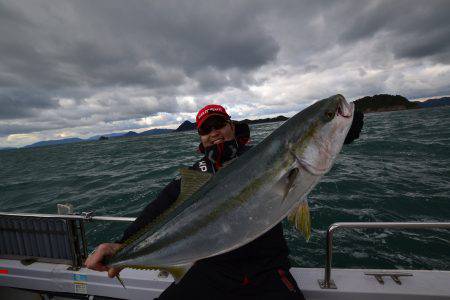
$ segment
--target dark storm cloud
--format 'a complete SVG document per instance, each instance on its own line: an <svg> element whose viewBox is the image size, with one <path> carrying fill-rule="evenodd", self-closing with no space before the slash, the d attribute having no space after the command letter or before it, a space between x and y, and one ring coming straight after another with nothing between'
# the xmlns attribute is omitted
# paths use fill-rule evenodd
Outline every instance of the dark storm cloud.
<svg viewBox="0 0 450 300"><path fill-rule="evenodd" d="M219 90L225 86L231 86L239 88L245 90L247 86L256 82L251 76L244 76L239 70L233 69L226 72L210 67L198 71L192 74L192 78L195 78L202 92L213 92Z"/></svg>
<svg viewBox="0 0 450 300"><path fill-rule="evenodd" d="M399 57L411 58L415 59L425 57L432 57L436 60L441 62L450 61L449 51L450 53L450 25L446 28L437 28L432 31L423 34L419 36L413 35L412 34L403 39L403 43L395 45L394 49L394 53ZM450 10L448 12L450 15Z"/></svg>
<svg viewBox="0 0 450 300"><path fill-rule="evenodd" d="M40 110L50 109L53 108L57 108L58 104L54 101L48 98L50 96L39 92L30 90L26 91L22 91L3 89L0 88L0 119L19 119L34 116L38 114Z"/></svg>
<svg viewBox="0 0 450 300"><path fill-rule="evenodd" d="M277 1L117 1L54 1L50 0L18 1L0 1L0 134L27 133L46 130L67 129L83 126L94 128L98 124L121 124L127 129L140 126L135 119L166 113L192 113L208 101L227 100L226 105L240 105L239 101L252 102L254 112L281 112L280 107L292 110L299 98L311 100L344 90L350 97L393 90L397 93L425 95L438 91L446 92L447 69L440 69L440 78L431 76L436 65L450 63L450 1L299 1L295 0ZM421 74L425 67L430 68Z"/></svg>
<svg viewBox="0 0 450 300"><path fill-rule="evenodd" d="M0 137L8 136L8 135L20 133L21 134L25 134L34 132L38 131L42 131L56 129L61 128L60 124L50 123L45 123L35 122L32 124L7 123L2 124L2 122L0 122L1 129L0 132Z"/></svg>
<svg viewBox="0 0 450 300"><path fill-rule="evenodd" d="M208 1L196 1L187 3L178 1L154 1L150 2L134 1L125 4L121 1L97 1L94 3L80 2L78 7L72 7L77 18L70 27L65 29L70 33L75 25L81 31L72 39L66 40L57 31L55 39L59 43L58 60L76 67L79 73L87 76L95 82L96 75L106 75L111 70L127 71L128 76L134 70L145 76L139 68L145 62L168 67L178 68L188 73L210 67L225 70L233 67L245 70L256 68L274 59L278 50L275 39L266 33L254 18L254 7L246 7L242 5L222 5ZM128 80L114 80L118 76L111 76L110 84L134 82L134 76ZM155 70L148 69L148 76L157 77Z"/></svg>
<svg viewBox="0 0 450 300"><path fill-rule="evenodd" d="M450 24L449 20L450 12L450 1L431 1L373 1L368 5L360 10L356 10L349 19L349 26L342 34L340 38L343 44L376 37L399 58L411 58L415 59L428 57L440 61L448 61L450 46Z"/></svg>
<svg viewBox="0 0 450 300"><path fill-rule="evenodd" d="M108 87L145 87L151 95L162 98L167 96L167 89L175 90L183 86L188 78L198 82L198 92L220 91L225 86L240 85L249 72L275 59L279 47L274 38L267 34L255 19L258 11L254 5L248 6L235 3L211 3L207 1L196 1L187 3L175 1L130 1L60 2L36 1L31 3L11 2L1 3L0 34L0 53L2 57L0 64L0 87L4 88L0 100L3 105L0 119L33 116L37 109L53 108L51 101L44 97L41 105L37 105L39 98L26 96L19 99L13 94L8 95L8 90L23 90L25 95L30 94L29 89L44 91L53 98L68 97L78 101L76 88L83 89L82 95L95 94ZM214 79L204 77L205 73L214 73ZM165 109L162 105L151 112ZM121 105L111 109L119 111ZM71 89L75 94L66 94ZM135 116L123 114L125 118ZM236 72L230 69L241 70Z"/></svg>
<svg viewBox="0 0 450 300"><path fill-rule="evenodd" d="M124 40L128 42L135 53L142 57L152 58L164 65L181 67L189 73L207 67L214 67L222 70L234 67L245 69L251 69L262 65L275 58L278 48L276 40L265 32L256 18L260 10L258 5L245 5L238 2L185 1L154 1L146 3L138 2L130 2L137 5L127 5L119 10L114 5L110 6L108 0L107 5L100 4L97 9L88 3L85 7L81 7L80 11L100 20L96 25L102 27L106 25L120 35L124 33Z"/></svg>

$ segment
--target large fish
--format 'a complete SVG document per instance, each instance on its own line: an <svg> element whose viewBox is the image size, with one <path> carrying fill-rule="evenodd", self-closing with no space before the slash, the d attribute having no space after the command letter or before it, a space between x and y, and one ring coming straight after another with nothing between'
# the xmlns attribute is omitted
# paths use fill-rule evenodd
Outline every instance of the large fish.
<svg viewBox="0 0 450 300"><path fill-rule="evenodd" d="M306 202L306 196L331 167L342 146L353 119L353 103L348 104L343 96L337 95L317 102L292 117L261 142L211 177L210 174L186 169L181 171L181 194L171 208L131 238L106 264L112 267L126 267L168 270L178 281L195 261L230 251L250 242L265 233L290 214L290 219L308 238L310 233L309 213Z"/></svg>

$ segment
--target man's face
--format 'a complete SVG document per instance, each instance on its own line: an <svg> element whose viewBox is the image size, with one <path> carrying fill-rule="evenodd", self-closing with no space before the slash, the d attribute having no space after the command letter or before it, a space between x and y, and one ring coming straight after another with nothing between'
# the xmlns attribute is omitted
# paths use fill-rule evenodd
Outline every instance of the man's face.
<svg viewBox="0 0 450 300"><path fill-rule="evenodd" d="M233 140L235 137L235 131L234 124L220 116L211 116L204 122L199 130L199 134L200 136L201 142L205 148L209 147L215 144L224 143L222 142Z"/></svg>

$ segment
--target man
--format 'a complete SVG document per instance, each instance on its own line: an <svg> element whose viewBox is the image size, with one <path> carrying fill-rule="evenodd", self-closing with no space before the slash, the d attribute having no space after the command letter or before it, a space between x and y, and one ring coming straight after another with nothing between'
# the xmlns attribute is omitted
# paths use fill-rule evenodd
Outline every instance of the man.
<svg viewBox="0 0 450 300"><path fill-rule="evenodd" d="M290 265L288 258L289 251L284 238L282 226L280 222L273 228L255 240L242 247L227 253L197 261L179 283L170 285L160 296L159 300L173 299L304 299L303 295L289 271ZM207 105L198 112L196 120L201 143L199 149L205 155L201 160L193 165L191 169L215 174L223 165L247 151L251 147L246 145L250 136L248 125L233 122L224 108L219 105ZM180 179L175 179L162 190L155 200L148 205L136 220L126 229L122 238L118 243L109 243L99 245L94 253L85 261L88 268L100 271L108 271L109 277L115 277L121 269L108 268L101 263L104 257L114 254L128 238L171 206L177 198L180 192ZM362 115L356 116L346 140L347 144L359 136L362 125Z"/></svg>

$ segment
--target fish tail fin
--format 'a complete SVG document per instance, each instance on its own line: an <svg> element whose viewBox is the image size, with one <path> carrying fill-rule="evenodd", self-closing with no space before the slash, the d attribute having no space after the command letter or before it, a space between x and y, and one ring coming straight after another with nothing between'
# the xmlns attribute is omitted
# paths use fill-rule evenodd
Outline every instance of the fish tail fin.
<svg viewBox="0 0 450 300"><path fill-rule="evenodd" d="M189 263L191 264L180 265L167 267L161 268L164 270L170 273L174 279L177 284L184 276L189 270L192 266L193 264Z"/></svg>
<svg viewBox="0 0 450 300"><path fill-rule="evenodd" d="M311 223L310 212L308 204L306 200L301 202L299 206L294 208L288 217L288 219L295 227L298 230L303 234L307 242L308 241L309 241L311 234Z"/></svg>

